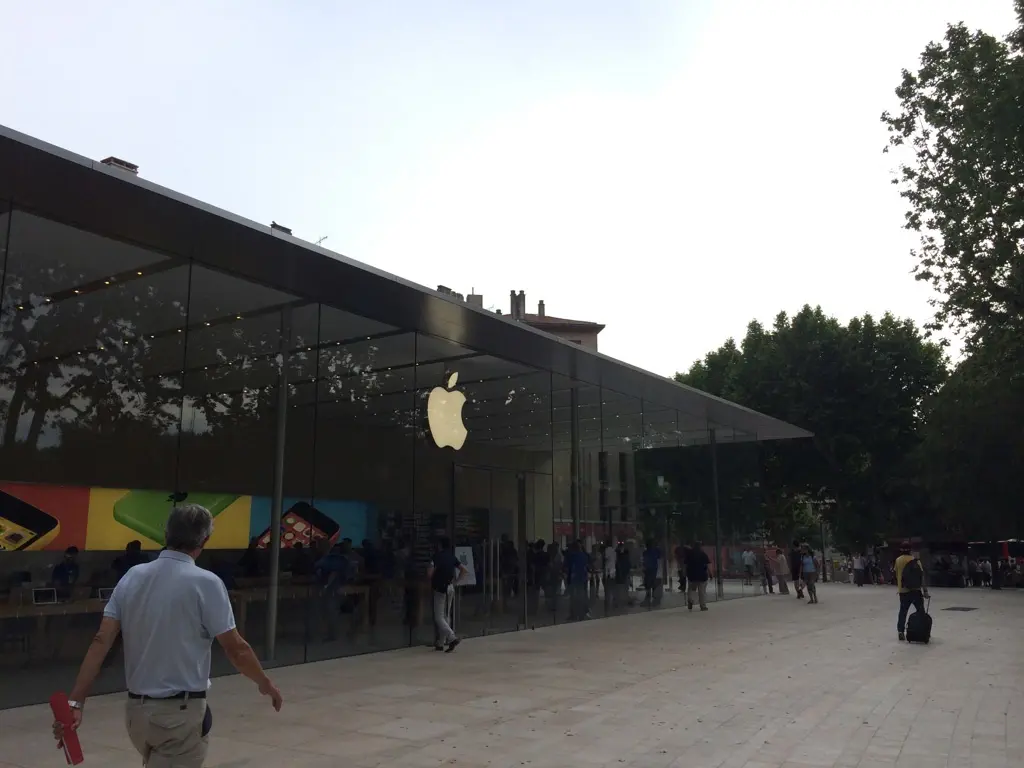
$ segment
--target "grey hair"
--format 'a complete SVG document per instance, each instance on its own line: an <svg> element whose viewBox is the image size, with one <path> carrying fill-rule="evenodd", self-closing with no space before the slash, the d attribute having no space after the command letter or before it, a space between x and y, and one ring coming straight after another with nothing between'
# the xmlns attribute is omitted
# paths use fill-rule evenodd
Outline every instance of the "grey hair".
<svg viewBox="0 0 1024 768"><path fill-rule="evenodd" d="M213 528L213 519L211 513L203 506L196 504L184 504L173 507L167 520L165 531L165 542L168 549L188 552L200 549L212 534Z"/></svg>

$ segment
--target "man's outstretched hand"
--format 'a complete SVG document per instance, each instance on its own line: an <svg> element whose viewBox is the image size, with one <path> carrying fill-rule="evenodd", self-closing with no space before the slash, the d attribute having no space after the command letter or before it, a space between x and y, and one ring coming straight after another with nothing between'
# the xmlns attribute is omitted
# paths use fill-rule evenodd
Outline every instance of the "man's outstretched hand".
<svg viewBox="0 0 1024 768"><path fill-rule="evenodd" d="M267 678L259 687L259 694L270 697L275 711L280 711L283 704L283 697L279 689Z"/></svg>

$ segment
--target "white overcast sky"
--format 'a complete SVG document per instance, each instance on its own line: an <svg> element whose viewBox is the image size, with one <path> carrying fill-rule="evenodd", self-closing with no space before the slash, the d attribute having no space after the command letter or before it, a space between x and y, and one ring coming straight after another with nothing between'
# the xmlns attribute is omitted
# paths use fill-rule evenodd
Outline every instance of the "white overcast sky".
<svg viewBox="0 0 1024 768"><path fill-rule="evenodd" d="M879 114L893 105L901 67L914 67L924 45L958 19L1001 36L1014 26L1012 0L376 0L181 0L171 3L107 0L76 2L5 3L0 40L2 124L97 159L113 154L140 165L143 177L263 223L276 219L310 241L326 235L325 247L428 286L484 293L486 304L507 311L509 289L525 289L530 312L545 298L549 314L604 322L601 351L668 376L744 330L747 322L817 303L840 318L889 310L924 322L930 315L927 288L911 279L910 236L901 230L903 205L889 181L892 167Z"/></svg>

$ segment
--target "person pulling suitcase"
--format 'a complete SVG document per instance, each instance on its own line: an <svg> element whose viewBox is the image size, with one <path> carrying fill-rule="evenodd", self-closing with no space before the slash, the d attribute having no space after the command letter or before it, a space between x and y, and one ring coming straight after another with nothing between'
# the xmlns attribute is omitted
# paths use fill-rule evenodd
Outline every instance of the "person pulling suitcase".
<svg viewBox="0 0 1024 768"><path fill-rule="evenodd" d="M925 607L925 599L931 599L924 583L924 569L919 559L912 554L910 541L905 541L900 546L900 556L896 559L894 568L900 601L897 626L899 640L903 641L927 643L930 639L932 620ZM911 606L916 610L908 620L908 613Z"/></svg>

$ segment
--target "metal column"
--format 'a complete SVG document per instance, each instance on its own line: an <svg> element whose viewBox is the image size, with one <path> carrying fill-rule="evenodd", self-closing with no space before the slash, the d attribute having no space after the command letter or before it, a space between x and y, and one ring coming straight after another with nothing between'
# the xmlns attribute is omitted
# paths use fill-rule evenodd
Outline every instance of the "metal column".
<svg viewBox="0 0 1024 768"><path fill-rule="evenodd" d="M578 393L576 387L570 387L570 438L571 442L570 455L570 502L572 522L573 540L580 539L579 457Z"/></svg>
<svg viewBox="0 0 1024 768"><path fill-rule="evenodd" d="M268 589L265 654L267 661L273 661L276 653L276 633L279 586L281 540L281 524L283 508L288 398L288 363L291 329L291 307L286 307L281 314L279 358L279 370L272 500L270 527L271 534L270 547L270 576Z"/></svg>
<svg viewBox="0 0 1024 768"><path fill-rule="evenodd" d="M828 582L827 554L825 526L823 517L819 510L819 518L822 547L822 583Z"/></svg>
<svg viewBox="0 0 1024 768"><path fill-rule="evenodd" d="M717 442L716 429L709 429L713 490L713 502L715 518L715 557L716 591L718 599L724 598L723 581L721 566L721 537L720 514L720 500L717 455Z"/></svg>

